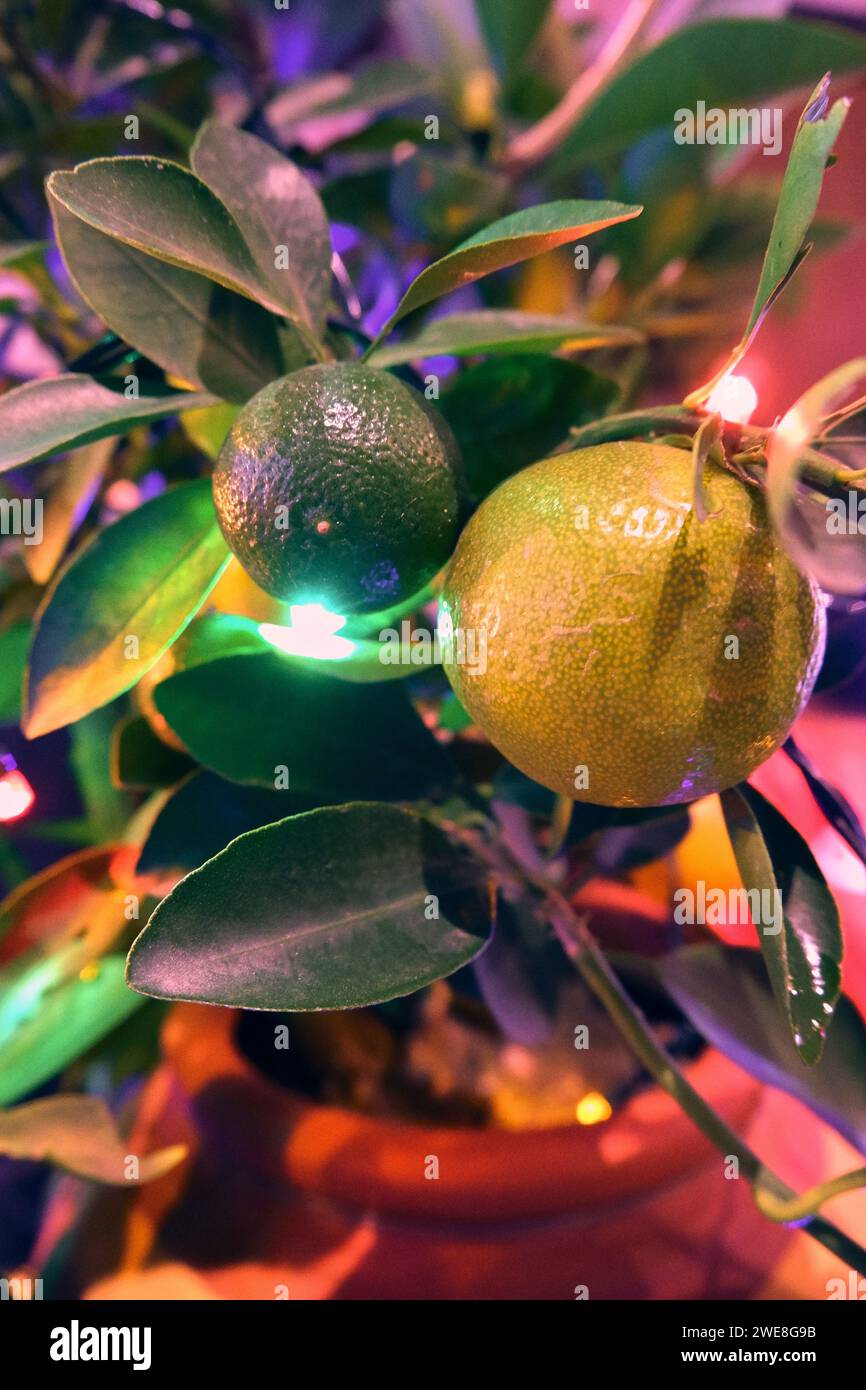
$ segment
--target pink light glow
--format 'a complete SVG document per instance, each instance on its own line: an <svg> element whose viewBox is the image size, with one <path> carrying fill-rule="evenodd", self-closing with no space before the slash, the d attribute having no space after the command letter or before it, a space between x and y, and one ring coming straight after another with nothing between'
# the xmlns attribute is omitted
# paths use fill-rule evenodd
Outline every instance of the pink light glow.
<svg viewBox="0 0 866 1390"><path fill-rule="evenodd" d="M35 793L27 778L19 770L15 769L0 777L0 822L11 822L24 816L32 807L35 801Z"/></svg>
<svg viewBox="0 0 866 1390"><path fill-rule="evenodd" d="M721 414L724 420L732 423L747 424L758 404L757 392L748 377L728 374L717 383L706 402L707 410Z"/></svg>

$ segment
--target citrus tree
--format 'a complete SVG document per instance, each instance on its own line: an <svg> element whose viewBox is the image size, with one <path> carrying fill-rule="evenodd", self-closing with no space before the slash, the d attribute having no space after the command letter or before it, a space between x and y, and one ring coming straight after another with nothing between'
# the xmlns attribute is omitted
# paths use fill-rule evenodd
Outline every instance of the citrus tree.
<svg viewBox="0 0 866 1390"><path fill-rule="evenodd" d="M677 950L654 964L654 985L712 1042L800 1098L862 1148L865 1027L840 990L843 943L838 910L806 841L747 779L778 748L788 749L831 822L862 859L866 844L853 812L790 742L790 729L812 693L825 647L825 593L858 593L866 584L861 533L827 525L866 485L832 450L839 426L857 414L865 361L846 364L766 429L732 417L724 390L770 308L804 257L824 173L848 103L828 104L828 77L816 86L798 125L747 325L723 368L682 402L630 410L654 336L636 300L584 319L496 305L442 313L440 299L551 250L597 237L635 271L649 250L633 230L657 211L652 202L552 197L527 205L513 176L537 155L565 161L582 140L613 154L660 114L604 94L565 122L505 151L495 179L506 210L419 270L377 333L363 331L316 182L263 138L225 124L204 123L184 165L160 156L98 158L49 176L46 188L57 246L85 323L94 315L108 330L60 375L22 385L0 397L0 467L8 473L65 455L68 485L52 490L47 526L55 563L25 591L1 637L7 669L23 668L22 730L33 740L71 726L87 730L86 758L110 766L116 789L141 793L124 824L18 887L3 907L0 991L0 1103L9 1107L81 1054L150 997L281 1012L359 1008L410 994L479 960L483 996L506 1031L514 1000L540 1010L538 921L562 949L553 973L579 970L647 1069L742 1170L770 1219L795 1220L864 1273L866 1256L819 1213L826 1197L865 1180L861 1170L810 1194L792 1194L704 1102L657 1038L571 900L581 882L668 851L685 832L690 802L719 795L763 957L707 944ZM80 1159L80 1127L35 1103L0 1115L0 1144L15 1154L48 1152L101 1177L113 1168ZM102 493L112 505L60 568L80 500ZM619 78L654 93L677 53L662 45ZM794 47L787 80L803 81L806 50ZM463 364L446 386L433 366L443 356ZM148 467L171 480L147 495ZM7 256L19 265L37 252L24 245ZM26 643L29 607L44 586Z"/></svg>

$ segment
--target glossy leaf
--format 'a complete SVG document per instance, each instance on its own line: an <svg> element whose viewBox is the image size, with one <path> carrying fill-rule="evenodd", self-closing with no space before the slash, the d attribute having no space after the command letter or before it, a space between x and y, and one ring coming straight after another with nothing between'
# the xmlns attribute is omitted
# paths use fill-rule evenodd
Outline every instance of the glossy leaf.
<svg viewBox="0 0 866 1390"><path fill-rule="evenodd" d="M283 372L282 359L275 319L264 308L201 276L154 258L87 225L49 195L57 241L70 274L86 303L123 339L174 376L224 399L241 403Z"/></svg>
<svg viewBox="0 0 866 1390"><path fill-rule="evenodd" d="M123 434L138 425L165 418L185 410L206 406L215 399L208 394L149 388L136 399L127 397L122 382L100 382L86 374L68 373L57 377L29 382L0 396L0 472L113 435Z"/></svg>
<svg viewBox="0 0 866 1390"><path fill-rule="evenodd" d="M546 354L560 349L571 354L601 347L631 346L642 341L642 333L628 327L565 319L550 315L531 314L518 310L481 310L451 315L432 320L411 338L378 347L368 359L371 366L382 368L397 364L441 355L458 356L528 353Z"/></svg>
<svg viewBox="0 0 866 1390"><path fill-rule="evenodd" d="M125 156L90 160L69 171L54 172L46 182L49 196L91 227L150 256L204 276L279 313L286 307L257 265L232 213L200 177L172 161L145 156Z"/></svg>
<svg viewBox="0 0 866 1390"><path fill-rule="evenodd" d="M839 73L857 70L866 65L866 40L839 27L786 19L718 19L687 25L644 52L601 90L552 157L551 170L564 174L623 152L643 135L660 128L673 129L674 112L684 107L695 111L698 101L705 101L707 109L749 106L786 89L813 86L817 74L829 69Z"/></svg>
<svg viewBox="0 0 866 1390"><path fill-rule="evenodd" d="M757 889L774 914L781 894L783 920L764 921L756 929L776 1000L786 1014L796 1046L804 1062L814 1064L820 1059L830 1021L840 994L842 943L838 908L808 845L784 817L753 788L745 785L723 792L721 802L731 842L745 889Z"/></svg>
<svg viewBox="0 0 866 1390"><path fill-rule="evenodd" d="M686 405L695 406L707 399L716 383L735 368L748 349L767 313L807 253L804 241L816 212L828 159L850 107L850 99L841 97L827 113L830 76L829 72L814 90L800 118L789 157L755 297L743 337L724 364L707 384L686 397Z"/></svg>
<svg viewBox="0 0 866 1390"><path fill-rule="evenodd" d="M560 200L521 210L500 219L473 235L447 255L429 266L414 280L376 341L385 336L395 324L412 311L452 291L487 275L639 215L642 208L613 202L581 200Z"/></svg>
<svg viewBox="0 0 866 1390"><path fill-rule="evenodd" d="M409 811L373 802L316 810L249 832L184 880L161 903L130 951L128 977L133 988L161 998L181 998L253 1008L295 1011L360 1007L408 994L458 969L482 951L491 927L492 898L485 869L450 843L436 827Z"/></svg>
<svg viewBox="0 0 866 1390"><path fill-rule="evenodd" d="M702 945L683 949L656 962L666 988L697 1030L711 1043L759 1079L799 1098L862 1153L866 1153L866 1026L851 1001L841 997L820 1066L805 1067L784 1030L778 1028L778 1008L759 958L754 951L713 945Z"/></svg>
<svg viewBox="0 0 866 1390"><path fill-rule="evenodd" d="M260 279L268 285L274 303L290 316L308 324L317 333L323 332L331 280L331 247L329 227L324 209L313 185L290 160L254 135L209 121L200 129L189 155L195 173L228 208L253 257ZM286 246L288 265L284 270L275 268L276 248Z"/></svg>
<svg viewBox="0 0 866 1390"><path fill-rule="evenodd" d="M137 872L142 875L188 872L212 858L241 834L312 808L312 801L287 791L281 792L231 783L207 771L198 771L187 777L165 802L152 823L137 863Z"/></svg>
<svg viewBox="0 0 866 1390"><path fill-rule="evenodd" d="M108 1184L124 1186L150 1182L172 1170L187 1154L186 1145L176 1145L141 1156L130 1155L128 1143L121 1135L105 1102L94 1096L68 1094L43 1098L0 1113L0 1153L10 1158L49 1162L75 1175ZM137 1171L132 1176L129 1160L137 1157Z"/></svg>
<svg viewBox="0 0 866 1390"><path fill-rule="evenodd" d="M329 801L356 798L413 799L449 785L454 773L446 753L417 716L401 686L392 681L382 685L354 684L301 668L275 654L229 656L180 673L159 684L153 692L156 707L193 756L207 768L230 780L275 789L280 768L287 769L288 791Z"/></svg>
<svg viewBox="0 0 866 1390"><path fill-rule="evenodd" d="M25 731L31 739L78 719L129 689L179 636L215 583L230 556L214 515L209 480L202 480L168 490L93 537L72 557L48 592L37 616L27 681Z"/></svg>
<svg viewBox="0 0 866 1390"><path fill-rule="evenodd" d="M4 1006L5 1027L0 1042L0 1106L10 1105L40 1086L90 1048L142 1005L141 997L127 987L124 977L124 958L120 955L105 956L84 979L77 977L52 989L41 990L37 976L22 978L14 1012Z"/></svg>

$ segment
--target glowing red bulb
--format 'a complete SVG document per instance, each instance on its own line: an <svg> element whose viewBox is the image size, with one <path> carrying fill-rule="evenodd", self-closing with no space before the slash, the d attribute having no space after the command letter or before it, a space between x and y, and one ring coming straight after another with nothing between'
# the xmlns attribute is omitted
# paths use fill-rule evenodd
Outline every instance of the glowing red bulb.
<svg viewBox="0 0 866 1390"><path fill-rule="evenodd" d="M31 809L35 801L35 793L26 776L17 768L14 758L9 754L0 754L0 822L5 823L19 819Z"/></svg>

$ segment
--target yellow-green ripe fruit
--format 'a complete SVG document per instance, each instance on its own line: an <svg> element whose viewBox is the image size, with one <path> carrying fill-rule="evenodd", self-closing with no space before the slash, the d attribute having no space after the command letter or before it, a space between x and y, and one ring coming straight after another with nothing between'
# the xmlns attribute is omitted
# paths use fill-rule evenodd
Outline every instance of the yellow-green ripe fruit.
<svg viewBox="0 0 866 1390"><path fill-rule="evenodd" d="M353 362L312 365L269 384L242 408L220 452L213 478L215 508L223 534L242 566L261 588L279 600L319 601L336 611L353 613L383 609L415 594L448 561L459 527L458 450L446 423L426 406L421 396L387 373Z"/></svg>
<svg viewBox="0 0 866 1390"><path fill-rule="evenodd" d="M713 514L701 523L693 509L691 454L677 447L622 441L545 459L505 481L477 510L460 538L443 590L439 627L446 673L460 701L496 747L520 770L547 788L575 799L613 806L650 806L686 802L745 780L782 742L811 693L823 654L826 613L818 590L791 562L771 532L762 492L711 463L704 474Z"/></svg>

